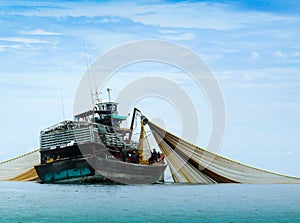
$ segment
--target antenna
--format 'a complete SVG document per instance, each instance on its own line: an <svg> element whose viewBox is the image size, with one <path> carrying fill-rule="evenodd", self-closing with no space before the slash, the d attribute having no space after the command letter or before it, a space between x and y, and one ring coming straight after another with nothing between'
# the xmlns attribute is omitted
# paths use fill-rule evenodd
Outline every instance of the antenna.
<svg viewBox="0 0 300 223"><path fill-rule="evenodd" d="M96 86L95 87L95 95L97 103L100 103L101 101L101 99L99 97L100 94L102 94L102 92L98 92L98 90Z"/></svg>
<svg viewBox="0 0 300 223"><path fill-rule="evenodd" d="M90 74L88 66L88 61L87 56L86 49L84 41L83 42L84 49L86 64L88 77L90 90L91 102L92 106L94 105L93 98L93 94L92 90L91 81Z"/></svg>
<svg viewBox="0 0 300 223"><path fill-rule="evenodd" d="M111 96L110 91L111 93L112 89L108 88L107 89L109 100L110 103L111 101Z"/></svg>
<svg viewBox="0 0 300 223"><path fill-rule="evenodd" d="M61 102L62 110L63 120L65 120L65 114L64 107L63 94L62 89L61 92Z"/></svg>

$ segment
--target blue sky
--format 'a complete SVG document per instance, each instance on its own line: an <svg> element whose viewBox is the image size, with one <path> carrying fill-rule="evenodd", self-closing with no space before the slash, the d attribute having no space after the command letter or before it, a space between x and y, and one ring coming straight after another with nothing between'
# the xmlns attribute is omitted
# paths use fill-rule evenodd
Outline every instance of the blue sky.
<svg viewBox="0 0 300 223"><path fill-rule="evenodd" d="M80 79L86 71L86 58L89 64L102 54L112 48L127 42L144 39L158 39L172 41L183 45L195 52L208 64L218 80L223 92L226 108L226 130L220 154L248 164L276 171L300 176L300 142L299 138L300 128L300 34L300 8L297 1L219 1L141 1L137 3L122 1L5 1L0 2L0 68L1 126L0 133L1 137L0 160L1 160L38 148L38 136L40 130L62 119L61 94L63 94L66 117L71 118L75 91ZM203 97L199 97L192 84L172 68L153 65L159 77L161 71L169 71L172 77L179 84L194 98L198 98L197 104L201 105ZM208 110L198 107L202 117L200 121L203 130L198 144L204 147L209 133ZM121 71L128 74L126 81L130 81L130 73L138 70L144 76L150 75L149 67L143 71L143 66ZM110 87L117 89L124 83L116 78ZM179 130L177 125L168 128L175 132ZM147 110L149 116L156 115ZM118 91L113 90L113 98Z"/></svg>

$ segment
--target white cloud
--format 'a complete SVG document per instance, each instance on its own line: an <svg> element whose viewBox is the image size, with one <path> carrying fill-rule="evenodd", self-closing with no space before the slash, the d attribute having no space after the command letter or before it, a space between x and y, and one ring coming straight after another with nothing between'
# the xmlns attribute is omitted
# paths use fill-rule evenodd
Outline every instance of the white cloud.
<svg viewBox="0 0 300 223"><path fill-rule="evenodd" d="M158 31L163 34L175 34L180 33L180 31L172 29L167 29L163 30Z"/></svg>
<svg viewBox="0 0 300 223"><path fill-rule="evenodd" d="M195 34L193 33L185 33L181 34L179 34L169 35L163 36L161 37L167 40L180 41L182 41L191 40L195 38Z"/></svg>
<svg viewBox="0 0 300 223"><path fill-rule="evenodd" d="M19 31L19 34L32 35L41 35L46 36L57 35L61 35L61 33L46 31L42 29L35 29L35 30Z"/></svg>
<svg viewBox="0 0 300 223"><path fill-rule="evenodd" d="M253 52L251 55L251 59L253 60L257 60L259 57L260 56L258 52Z"/></svg>
<svg viewBox="0 0 300 223"><path fill-rule="evenodd" d="M274 58L275 57L282 58L287 58L287 55L282 52L283 51L277 50L273 53Z"/></svg>
<svg viewBox="0 0 300 223"><path fill-rule="evenodd" d="M9 48L12 49L20 49L21 47L21 45L19 44L14 44L6 45L2 44L4 45L0 45L0 52L4 52L8 50Z"/></svg>
<svg viewBox="0 0 300 223"><path fill-rule="evenodd" d="M249 87L253 89L266 89L274 91L280 90L293 89L298 89L300 86L300 78L299 76L300 68L267 68L265 69L238 70L232 71L223 71L217 73L217 78L223 82L221 83L232 87L241 88Z"/></svg>
<svg viewBox="0 0 300 223"><path fill-rule="evenodd" d="M258 23L262 21L270 22L279 21L287 18L261 12L233 12L229 5L218 3L195 2L193 3L162 3L143 5L145 4L135 4L126 2L117 4L111 3L103 3L99 4L90 2L90 4L82 3L62 2L60 8L50 8L45 7L38 10L19 11L9 12L10 14L17 15L64 18L68 16L77 17L83 16L88 17L100 17L111 16L120 17L132 20L132 21L146 25L174 28L195 28L223 30L229 30L243 27L254 22ZM107 18L102 21L105 22L110 22L111 18ZM84 7L80 7L80 4L84 4Z"/></svg>
<svg viewBox="0 0 300 223"><path fill-rule="evenodd" d="M16 43L27 44L41 44L50 43L49 41L37 39L31 38L14 37L3 37L5 38L0 38L0 41L12 42Z"/></svg>

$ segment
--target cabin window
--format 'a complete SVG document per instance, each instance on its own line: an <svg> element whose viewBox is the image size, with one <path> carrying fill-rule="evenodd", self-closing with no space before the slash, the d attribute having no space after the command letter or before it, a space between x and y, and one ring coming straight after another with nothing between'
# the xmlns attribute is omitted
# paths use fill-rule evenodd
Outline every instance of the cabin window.
<svg viewBox="0 0 300 223"><path fill-rule="evenodd" d="M107 104L107 110L110 110L108 111L112 110L112 105L111 104Z"/></svg>

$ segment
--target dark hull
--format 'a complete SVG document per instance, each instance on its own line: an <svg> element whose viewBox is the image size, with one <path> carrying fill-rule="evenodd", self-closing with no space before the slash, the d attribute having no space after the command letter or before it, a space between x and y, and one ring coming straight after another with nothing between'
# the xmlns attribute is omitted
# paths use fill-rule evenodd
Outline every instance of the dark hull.
<svg viewBox="0 0 300 223"><path fill-rule="evenodd" d="M124 184L148 184L163 181L164 176L164 172L166 168L166 164L161 164L143 165L131 163L128 163L116 160L111 159L107 159L95 157L90 162L94 168L95 173L95 177L101 180L107 181L106 180Z"/></svg>
<svg viewBox="0 0 300 223"><path fill-rule="evenodd" d="M80 153L79 148L75 146L53 150L41 155L57 157L56 156L60 154L64 157L49 163L43 162L45 163L35 166L36 171L39 177L41 183L62 183L85 182L106 182L110 183L112 182L124 184L147 184L162 181L164 176L164 171L166 168L166 164L162 164L144 165L125 162L103 155L97 156L90 154L95 150L103 149L103 146L95 144L88 144L83 147L85 151L89 151L84 156ZM69 151L73 155L69 158L66 157Z"/></svg>
<svg viewBox="0 0 300 223"><path fill-rule="evenodd" d="M51 163L45 164L43 164L35 166L35 169L39 177L41 183L57 183L62 182L60 183L71 182L84 182L90 180L90 178L94 176L94 170L88 163L86 159L71 159L73 160L56 161Z"/></svg>

